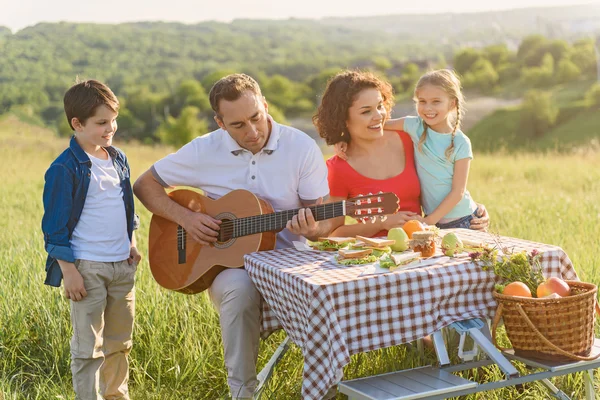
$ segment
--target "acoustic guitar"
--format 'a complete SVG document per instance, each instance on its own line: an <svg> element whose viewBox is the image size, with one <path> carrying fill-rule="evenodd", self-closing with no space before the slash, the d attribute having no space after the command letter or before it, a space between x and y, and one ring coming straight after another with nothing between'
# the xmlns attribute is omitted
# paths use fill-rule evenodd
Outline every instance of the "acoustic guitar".
<svg viewBox="0 0 600 400"><path fill-rule="evenodd" d="M149 237L149 259L151 271L156 281L164 288L188 294L195 294L207 289L218 274L226 268L239 268L244 266L244 255L258 251L275 249L276 232L282 230L298 211L297 209L275 212L268 202L245 190L234 190L216 201L191 190L181 189L169 193L170 198L182 206L196 212L204 213L222 221L216 242L209 246L201 245L187 236L186 231L178 224L157 215L152 215ZM384 219L386 214L393 214L399 209L399 200L394 193L380 193L356 197L351 199L308 207L317 221L348 215L363 222L370 221L374 222L378 217Z"/></svg>

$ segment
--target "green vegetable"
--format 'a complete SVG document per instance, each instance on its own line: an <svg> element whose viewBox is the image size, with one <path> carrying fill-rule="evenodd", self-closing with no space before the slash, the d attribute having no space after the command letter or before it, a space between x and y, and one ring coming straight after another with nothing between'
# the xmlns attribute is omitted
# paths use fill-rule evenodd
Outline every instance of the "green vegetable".
<svg viewBox="0 0 600 400"><path fill-rule="evenodd" d="M390 268L396 266L395 262L394 261L390 255L389 254L384 256L380 259L380 267L385 268Z"/></svg>
<svg viewBox="0 0 600 400"><path fill-rule="evenodd" d="M349 247L350 243L348 242L340 244L326 240L322 241L314 242L312 242L311 247L315 248L317 250L334 250L345 249Z"/></svg>
<svg viewBox="0 0 600 400"><path fill-rule="evenodd" d="M378 249L373 249L372 255L373 255L379 258L380 257L383 255L390 254L391 252L391 247L384 247L386 248Z"/></svg>
<svg viewBox="0 0 600 400"><path fill-rule="evenodd" d="M372 254L365 257L357 259L337 259L337 262L342 265L357 265L373 263L377 261L378 257Z"/></svg>

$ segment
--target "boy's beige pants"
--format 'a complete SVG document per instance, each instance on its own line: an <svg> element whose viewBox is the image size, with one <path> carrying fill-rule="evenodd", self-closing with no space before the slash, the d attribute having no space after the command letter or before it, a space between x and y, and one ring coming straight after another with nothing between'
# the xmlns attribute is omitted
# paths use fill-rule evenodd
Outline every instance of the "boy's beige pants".
<svg viewBox="0 0 600 400"><path fill-rule="evenodd" d="M134 280L136 265L129 265L127 261L115 262L96 262L78 259L75 264L83 278L87 296L78 302L71 301L71 319L73 327L73 336L71 342L71 369L73 377L73 384L77 400L120 399L129 399L128 386L128 355L132 346L132 335L135 297L134 288Z"/></svg>

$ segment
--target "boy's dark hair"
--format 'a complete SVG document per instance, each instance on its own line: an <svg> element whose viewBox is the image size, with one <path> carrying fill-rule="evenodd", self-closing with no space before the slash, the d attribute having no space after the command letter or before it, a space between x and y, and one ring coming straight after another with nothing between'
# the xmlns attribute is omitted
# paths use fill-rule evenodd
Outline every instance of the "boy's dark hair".
<svg viewBox="0 0 600 400"><path fill-rule="evenodd" d="M77 118L84 125L86 120L94 115L96 110L99 106L104 105L117 114L119 107L119 101L110 88L101 82L92 79L87 81L78 82L74 85L66 92L63 100L65 113L71 129L74 129L71 122L73 118Z"/></svg>
<svg viewBox="0 0 600 400"><path fill-rule="evenodd" d="M261 89L256 81L251 77L245 74L231 74L220 79L213 85L209 93L209 98L211 107L218 117L221 118L219 111L219 103L221 100L234 101L240 98L245 91L250 91L256 95L262 97Z"/></svg>

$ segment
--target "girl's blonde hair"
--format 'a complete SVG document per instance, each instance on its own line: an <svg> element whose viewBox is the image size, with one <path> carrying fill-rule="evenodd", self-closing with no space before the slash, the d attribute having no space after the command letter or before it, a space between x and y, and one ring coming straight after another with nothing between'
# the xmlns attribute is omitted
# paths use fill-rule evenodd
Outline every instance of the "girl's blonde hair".
<svg viewBox="0 0 600 400"><path fill-rule="evenodd" d="M417 92L422 87L427 84L433 85L442 89L455 101L456 111L456 117L453 122L452 138L450 146L446 149L445 154L446 158L450 161L454 147L454 139L456 132L460 127L461 121L465 111L465 101L462 93L460 80L454 71L447 69L441 69L428 72L420 78L416 85L414 93L414 101L418 102ZM422 148L427 136L428 124L423 120L424 131L419 141L418 146L419 151L422 152Z"/></svg>

